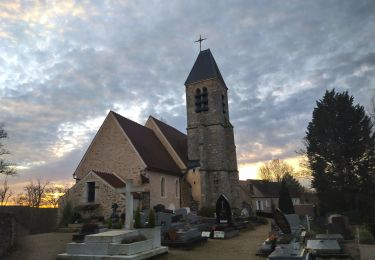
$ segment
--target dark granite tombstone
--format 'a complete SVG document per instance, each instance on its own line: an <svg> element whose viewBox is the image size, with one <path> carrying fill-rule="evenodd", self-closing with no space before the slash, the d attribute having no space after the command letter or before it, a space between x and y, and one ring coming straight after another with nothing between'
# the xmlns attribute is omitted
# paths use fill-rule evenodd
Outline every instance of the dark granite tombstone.
<svg viewBox="0 0 375 260"><path fill-rule="evenodd" d="M112 206L112 212L111 217L112 223L118 223L119 221L119 215L117 213L118 204L117 203L113 203Z"/></svg>
<svg viewBox="0 0 375 260"><path fill-rule="evenodd" d="M291 234L291 228L289 223L287 219L280 209L277 208L275 211L274 215L274 219L276 224L284 234Z"/></svg>
<svg viewBox="0 0 375 260"><path fill-rule="evenodd" d="M231 224L232 222L232 214L230 205L228 199L224 196L226 195L221 194L218 199L216 205L216 216L217 224Z"/></svg>
<svg viewBox="0 0 375 260"><path fill-rule="evenodd" d="M226 195L221 194L218 199L216 205L216 225L212 227L212 231L210 237L212 238L225 239L233 237L239 234L239 232L233 224L232 217L232 212L231 207L228 200L225 196Z"/></svg>
<svg viewBox="0 0 375 260"><path fill-rule="evenodd" d="M83 242L86 235L89 235L98 233L100 229L98 225L99 224L91 223L85 223L81 228L79 233L77 234L73 234L72 237L72 241L80 243Z"/></svg>
<svg viewBox="0 0 375 260"><path fill-rule="evenodd" d="M328 233L333 234L338 234L336 233L343 235L345 239L353 239L354 237L353 233L348 223L348 220L346 216L338 215L334 215L329 217L328 222L327 229L328 227Z"/></svg>

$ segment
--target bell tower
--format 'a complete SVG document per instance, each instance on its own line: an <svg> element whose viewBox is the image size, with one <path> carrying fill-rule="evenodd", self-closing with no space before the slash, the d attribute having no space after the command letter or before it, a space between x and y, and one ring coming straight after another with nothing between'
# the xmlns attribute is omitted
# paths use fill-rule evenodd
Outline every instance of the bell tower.
<svg viewBox="0 0 375 260"><path fill-rule="evenodd" d="M236 150L234 142L233 127L229 119L228 96L228 89L219 70L211 51L208 49L200 52L185 83L186 90L187 116L188 156L189 162L192 166L189 168L197 168L199 176L200 194L200 207L205 206L213 207L220 194L225 194L233 207L239 207L239 180L237 167Z"/></svg>

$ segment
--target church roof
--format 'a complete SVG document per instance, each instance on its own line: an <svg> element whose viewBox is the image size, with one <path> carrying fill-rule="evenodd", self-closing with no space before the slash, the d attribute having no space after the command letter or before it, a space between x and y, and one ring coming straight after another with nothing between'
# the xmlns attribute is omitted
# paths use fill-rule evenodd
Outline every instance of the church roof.
<svg viewBox="0 0 375 260"><path fill-rule="evenodd" d="M183 133L171 126L153 117L152 117L159 128L160 130L173 148L174 150L183 162L186 166L188 162L187 147L187 138L186 134Z"/></svg>
<svg viewBox="0 0 375 260"><path fill-rule="evenodd" d="M164 171L175 174L181 174L179 167L175 163L172 158L152 130L135 122L124 117L112 111L111 111L123 130L126 134L148 168L152 170L159 170Z"/></svg>
<svg viewBox="0 0 375 260"><path fill-rule="evenodd" d="M281 182L274 182L263 180L259 180L249 179L244 181L240 181L240 186L241 186L246 190L250 191L249 186L249 185L253 185L261 194L263 196L259 196L256 193L254 197L279 198L279 192L281 188ZM295 198L300 197L300 193L297 188L292 187L288 187L289 192L291 197Z"/></svg>
<svg viewBox="0 0 375 260"><path fill-rule="evenodd" d="M123 181L115 175L111 173L107 173L94 170L93 171L94 173L105 181L113 187L116 188L122 188L126 186L124 181Z"/></svg>
<svg viewBox="0 0 375 260"><path fill-rule="evenodd" d="M188 77L185 82L185 86L201 81L216 78L221 81L224 85L226 88L226 85L221 74L214 58L209 48L208 50L201 51L198 56L190 72Z"/></svg>

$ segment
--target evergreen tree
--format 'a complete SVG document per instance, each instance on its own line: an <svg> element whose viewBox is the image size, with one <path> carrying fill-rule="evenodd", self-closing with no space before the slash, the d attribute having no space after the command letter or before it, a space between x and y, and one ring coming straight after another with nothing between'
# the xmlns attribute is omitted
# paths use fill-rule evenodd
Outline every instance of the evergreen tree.
<svg viewBox="0 0 375 260"><path fill-rule="evenodd" d="M294 176L289 173L286 173L283 177L283 181L284 179L289 189L292 189L297 191L301 193L304 191L304 188L300 183Z"/></svg>
<svg viewBox="0 0 375 260"><path fill-rule="evenodd" d="M313 175L312 186L316 189L321 208L327 211L350 212L360 212L364 213L365 204L368 202L366 198L373 188L374 182L374 166L375 162L374 151L374 136L372 133L372 126L370 117L366 115L363 106L353 104L354 98L346 92L338 93L337 94L334 89L326 92L322 100L317 101L317 105L314 109L312 119L308 126L306 133L306 152Z"/></svg>
<svg viewBox="0 0 375 260"><path fill-rule="evenodd" d="M281 183L281 188L279 192L279 209L285 214L293 214L295 213L293 204L289 192L285 179L283 179Z"/></svg>

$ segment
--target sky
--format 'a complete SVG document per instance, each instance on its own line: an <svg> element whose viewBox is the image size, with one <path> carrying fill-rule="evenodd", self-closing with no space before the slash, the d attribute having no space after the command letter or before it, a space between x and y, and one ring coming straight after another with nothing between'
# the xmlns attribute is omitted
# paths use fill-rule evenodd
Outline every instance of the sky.
<svg viewBox="0 0 375 260"><path fill-rule="evenodd" d="M9 135L5 143L12 154L7 158L17 164L18 175L9 179L15 189L21 189L28 182L39 177L50 182L66 184L73 183L72 174L108 112L113 110L143 125L150 114L186 133L185 81L199 52L199 46L193 42L201 36L209 38L202 43L202 49L210 48L228 87L230 118L234 128L240 179L255 178L256 168L264 162L278 158L296 165L298 161L297 151L303 148L303 138L317 100L321 99L327 89L349 92L369 112L375 92L375 1L327 0L303 1L291 0L275 1L253 0L231 1L155 1L149 0L125 1L7 1L1 0L0 6L0 119Z"/></svg>

